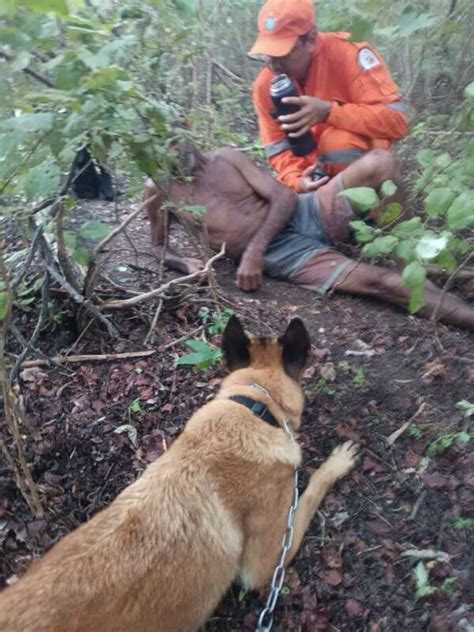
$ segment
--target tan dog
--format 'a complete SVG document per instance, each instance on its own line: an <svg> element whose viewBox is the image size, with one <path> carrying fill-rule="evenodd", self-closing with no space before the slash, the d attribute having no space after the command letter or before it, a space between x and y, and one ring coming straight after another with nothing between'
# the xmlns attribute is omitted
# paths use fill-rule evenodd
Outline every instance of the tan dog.
<svg viewBox="0 0 474 632"><path fill-rule="evenodd" d="M301 320L294 318L281 338L248 338L236 317L232 317L223 335L222 350L230 375L224 379L216 398L195 413L169 451L152 464L137 481L124 490L110 506L60 542L18 582L0 594L0 631L7 632L192 632L205 622L235 578L239 578L250 588L265 587L279 558L293 492L293 471L301 461L300 447L279 427L286 422L294 432L300 427L304 396L297 381L306 364L310 348L309 336ZM353 469L357 448L348 442L334 450L332 455L312 476L296 511L294 540L286 562L291 561L320 502L336 481ZM267 410L261 419L243 403L229 399L236 396L262 402Z"/></svg>

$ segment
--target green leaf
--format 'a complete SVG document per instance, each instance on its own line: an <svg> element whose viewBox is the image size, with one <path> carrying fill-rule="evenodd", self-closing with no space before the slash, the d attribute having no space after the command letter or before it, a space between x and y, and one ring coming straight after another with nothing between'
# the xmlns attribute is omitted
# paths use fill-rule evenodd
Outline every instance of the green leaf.
<svg viewBox="0 0 474 632"><path fill-rule="evenodd" d="M40 113L25 113L12 117L0 122L0 129L7 131L14 130L20 130L24 132L34 132L39 131L46 132L52 128L54 120L53 114L48 112L44 112Z"/></svg>
<svg viewBox="0 0 474 632"><path fill-rule="evenodd" d="M429 584L428 572L425 567L421 560L415 568L416 588L416 600L430 595L434 593L437 590Z"/></svg>
<svg viewBox="0 0 474 632"><path fill-rule="evenodd" d="M415 313L426 304L425 297L425 289L426 269L419 263L415 261L411 263L404 269L402 277L402 285L412 288L411 294L410 295L409 308L410 313Z"/></svg>
<svg viewBox="0 0 474 632"><path fill-rule="evenodd" d="M455 192L451 189L447 187L439 187L441 188L436 188L430 191L425 203L425 211L430 218L436 218L444 215L450 206L455 196Z"/></svg>
<svg viewBox="0 0 474 632"><path fill-rule="evenodd" d="M434 24L437 20L437 19L433 14L425 13L417 14L409 4L404 10L399 20L398 27L399 25L399 34L403 37L407 37L420 30L428 28Z"/></svg>
<svg viewBox="0 0 474 632"><path fill-rule="evenodd" d="M442 154L436 158L435 163L436 167L437 167L444 170L448 168L450 164L454 161L453 160L449 153L444 153Z"/></svg>
<svg viewBox="0 0 474 632"><path fill-rule="evenodd" d="M68 15L68 9L67 5L66 0L18 0L17 3L18 5L26 7L32 11L43 15L50 12L65 16Z"/></svg>
<svg viewBox="0 0 474 632"><path fill-rule="evenodd" d="M66 230L65 230L63 234L65 244L67 248L74 249L76 246L77 239L77 235L74 231Z"/></svg>
<svg viewBox="0 0 474 632"><path fill-rule="evenodd" d="M471 82L471 83L467 85L464 91L464 96L467 98L474 98L474 82Z"/></svg>
<svg viewBox="0 0 474 632"><path fill-rule="evenodd" d="M375 231L374 228L370 226L363 221L359 220L354 221L350 222L350 227L355 231L355 235L356 239L359 243L371 242L375 235Z"/></svg>
<svg viewBox="0 0 474 632"><path fill-rule="evenodd" d="M388 180L384 182L383 183L381 187L381 192L384 197L390 197L394 195L397 191L398 188L392 180Z"/></svg>
<svg viewBox="0 0 474 632"><path fill-rule="evenodd" d="M188 212L195 216L195 217L200 218L204 216L206 214L207 210L206 206L200 205L186 205L182 207L182 211Z"/></svg>
<svg viewBox="0 0 474 632"><path fill-rule="evenodd" d="M362 254L367 257L372 258L382 254L388 254L393 251L398 242L397 238L391 235L376 238L373 242L365 245L362 250Z"/></svg>
<svg viewBox="0 0 474 632"><path fill-rule="evenodd" d="M416 287L424 284L426 277L426 271L424 267L418 262L414 261L404 268L402 276L402 285L409 287Z"/></svg>
<svg viewBox="0 0 474 632"><path fill-rule="evenodd" d="M364 212L376 207L380 204L380 200L375 189L368 187L358 187L344 190L338 194L347 197L357 210Z"/></svg>
<svg viewBox="0 0 474 632"><path fill-rule="evenodd" d="M197 16L198 4L197 0L174 0L177 9L187 17L193 17Z"/></svg>
<svg viewBox="0 0 474 632"><path fill-rule="evenodd" d="M451 205L447 213L447 225L453 230L462 230L474 224L474 189L463 193L456 198Z"/></svg>
<svg viewBox="0 0 474 632"><path fill-rule="evenodd" d="M424 229L422 225L421 218L417 217L408 220L400 223L392 229L392 234L401 239L420 236Z"/></svg>
<svg viewBox="0 0 474 632"><path fill-rule="evenodd" d="M51 160L48 160L30 169L25 180L24 187L27 198L31 200L38 198L46 198L57 193L59 186L61 177L61 173L58 165Z"/></svg>
<svg viewBox="0 0 474 632"><path fill-rule="evenodd" d="M209 344L198 339L192 339L185 342L188 347L193 350L204 355L209 355L213 353L217 348Z"/></svg>
<svg viewBox="0 0 474 632"><path fill-rule="evenodd" d="M77 247L73 253L72 257L75 262L82 266L87 268L92 258L90 251L82 247Z"/></svg>
<svg viewBox="0 0 474 632"><path fill-rule="evenodd" d="M415 256L415 241L411 239L406 239L403 241L399 242L395 249L395 256L400 259L404 260L405 262L409 262L413 260Z"/></svg>
<svg viewBox="0 0 474 632"><path fill-rule="evenodd" d="M87 240L99 240L103 239L109 235L113 228L102 222L95 220L90 220L82 226L80 232L80 236Z"/></svg>
<svg viewBox="0 0 474 632"><path fill-rule="evenodd" d="M442 267L449 271L453 271L457 268L458 264L457 260L451 252L447 251L440 253L436 259L436 263Z"/></svg>
<svg viewBox="0 0 474 632"><path fill-rule="evenodd" d="M31 54L26 51L21 51L14 59L11 63L13 69L17 71L21 71L28 66L31 60Z"/></svg>
<svg viewBox="0 0 474 632"><path fill-rule="evenodd" d="M206 370L222 357L221 350L214 346L197 339L192 340L188 340L185 344L195 352L193 353L182 356L176 360L175 364L176 366L191 365L201 370Z"/></svg>
<svg viewBox="0 0 474 632"><path fill-rule="evenodd" d="M0 291L0 321L4 320L8 312L9 306L9 296L7 292L5 291Z"/></svg>
<svg viewBox="0 0 474 632"><path fill-rule="evenodd" d="M386 210L382 215L380 221L381 226L386 226L396 220L401 214L403 210L401 204L397 203L398 202L393 202L387 206Z"/></svg>
<svg viewBox="0 0 474 632"><path fill-rule="evenodd" d="M418 162L422 167L426 168L432 165L434 161L434 152L430 149L423 149L418 152L416 156Z"/></svg>
<svg viewBox="0 0 474 632"><path fill-rule="evenodd" d="M364 17L358 16L354 16L348 28L351 34L350 40L354 42L361 42L369 40L372 38L374 25L374 18L367 19Z"/></svg>
<svg viewBox="0 0 474 632"><path fill-rule="evenodd" d="M474 404L466 400L462 400L458 402L457 401L456 407L461 413L464 417L469 418L474 416Z"/></svg>
<svg viewBox="0 0 474 632"><path fill-rule="evenodd" d="M447 247L449 236L445 234L438 237L427 233L421 237L416 247L416 253L419 258L425 261L430 261L436 258Z"/></svg>

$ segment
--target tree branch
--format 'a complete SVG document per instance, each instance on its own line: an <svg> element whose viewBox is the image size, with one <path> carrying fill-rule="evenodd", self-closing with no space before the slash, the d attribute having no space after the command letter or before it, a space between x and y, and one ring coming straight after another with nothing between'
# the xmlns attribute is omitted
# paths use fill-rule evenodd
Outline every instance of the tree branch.
<svg viewBox="0 0 474 632"><path fill-rule="evenodd" d="M181 284L196 278L199 278L208 274L214 262L223 257L225 253L225 244L223 244L220 251L210 259L207 262L203 270L172 280L155 289L137 296L121 301L107 301L100 306L104 309L120 309L132 306L154 297L163 296L170 287Z"/></svg>

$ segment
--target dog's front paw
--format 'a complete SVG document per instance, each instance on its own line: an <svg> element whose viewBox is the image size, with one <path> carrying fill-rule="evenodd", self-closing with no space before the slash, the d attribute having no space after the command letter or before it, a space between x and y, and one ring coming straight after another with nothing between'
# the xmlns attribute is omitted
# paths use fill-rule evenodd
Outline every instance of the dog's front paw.
<svg viewBox="0 0 474 632"><path fill-rule="evenodd" d="M337 478L341 478L349 473L353 469L357 462L359 455L359 445L352 441L348 441L336 447L332 452L327 462L327 465Z"/></svg>

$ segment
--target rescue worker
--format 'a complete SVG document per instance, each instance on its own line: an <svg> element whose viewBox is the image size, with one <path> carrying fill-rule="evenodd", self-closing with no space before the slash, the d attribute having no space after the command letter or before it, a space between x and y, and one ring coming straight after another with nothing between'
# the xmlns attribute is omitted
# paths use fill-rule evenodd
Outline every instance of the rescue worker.
<svg viewBox="0 0 474 632"><path fill-rule="evenodd" d="M315 24L315 16L311 0L268 0L261 9L258 18L259 36L248 55L264 57L267 63L256 78L253 90L253 100L258 116L260 135L271 166L276 172L278 179L297 192L316 191L317 185L310 179L317 160L329 176L333 176L372 149L389 149L393 141L403 138L408 131L407 116L407 103L401 99L398 89L380 55L368 44L350 42L348 33L318 33ZM272 113L274 108L270 95L270 83L273 76L284 72L297 84L301 97L285 97L284 102L297 104L301 107L298 112L275 119ZM300 136L311 129L317 148L303 158L292 155L286 135Z"/></svg>

